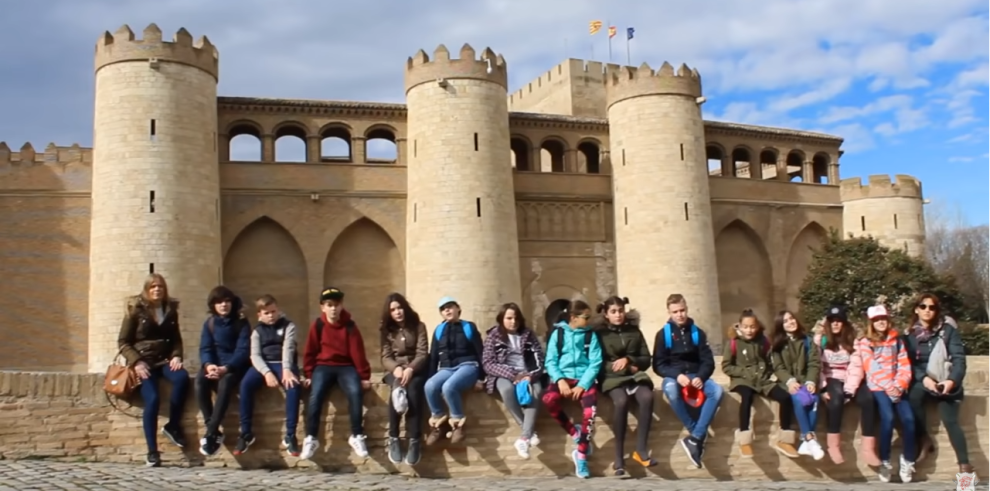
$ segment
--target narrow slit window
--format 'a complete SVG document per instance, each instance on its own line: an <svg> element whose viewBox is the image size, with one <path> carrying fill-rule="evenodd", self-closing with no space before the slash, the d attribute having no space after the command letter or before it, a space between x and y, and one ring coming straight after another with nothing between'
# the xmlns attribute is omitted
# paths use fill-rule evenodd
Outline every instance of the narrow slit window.
<svg viewBox="0 0 990 491"><path fill-rule="evenodd" d="M414 223L416 223L418 218L418 204L416 203L414 203L413 214L413 219Z"/></svg>
<svg viewBox="0 0 990 491"><path fill-rule="evenodd" d="M687 202L685 202L683 206L684 210L684 214L686 222L687 221L689 221L689 207Z"/></svg>
<svg viewBox="0 0 990 491"><path fill-rule="evenodd" d="M898 229L898 219L897 214L894 214L893 216L893 220L894 228L897 229Z"/></svg>
<svg viewBox="0 0 990 491"><path fill-rule="evenodd" d="M156 191L152 190L149 193L149 212L151 213L155 213L155 192Z"/></svg>
<svg viewBox="0 0 990 491"><path fill-rule="evenodd" d="M155 270L154 263L149 263L149 274L154 274L155 272Z"/></svg>
<svg viewBox="0 0 990 491"><path fill-rule="evenodd" d="M622 161L621 165L624 166L626 165L626 153L624 147L621 151L621 159Z"/></svg>
<svg viewBox="0 0 990 491"><path fill-rule="evenodd" d="M681 161L684 161L685 160L685 156L684 145L682 144L680 144L680 157Z"/></svg>
<svg viewBox="0 0 990 491"><path fill-rule="evenodd" d="M416 157L418 152L417 153L418 147L418 140L414 140L413 151L413 156Z"/></svg>
<svg viewBox="0 0 990 491"><path fill-rule="evenodd" d="M864 231L866 230L865 220L865 216L861 216L861 230Z"/></svg>
<svg viewBox="0 0 990 491"><path fill-rule="evenodd" d="M478 133L474 133L474 137L473 135L474 141L474 150L477 151L479 150L479 138Z"/></svg>
<svg viewBox="0 0 990 491"><path fill-rule="evenodd" d="M626 207L624 207L624 224L627 225L628 225L628 208Z"/></svg>
<svg viewBox="0 0 990 491"><path fill-rule="evenodd" d="M156 124L156 120L151 118L150 123L150 136L151 140L155 140L157 132Z"/></svg>
<svg viewBox="0 0 990 491"><path fill-rule="evenodd" d="M477 217L481 217L481 200L479 196L477 199L476 197L476 215Z"/></svg>

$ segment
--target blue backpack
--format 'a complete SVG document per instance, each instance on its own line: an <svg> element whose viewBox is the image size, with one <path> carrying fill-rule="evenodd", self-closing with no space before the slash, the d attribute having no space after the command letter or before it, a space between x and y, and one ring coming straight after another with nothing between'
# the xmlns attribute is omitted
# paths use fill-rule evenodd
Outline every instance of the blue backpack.
<svg viewBox="0 0 990 491"><path fill-rule="evenodd" d="M473 337L474 328L474 324L468 321L461 320L460 322L462 326L463 331L467 339L471 341ZM434 338L437 342L440 340L444 330L449 323L445 321L439 325L436 329L434 333Z"/></svg>
<svg viewBox="0 0 990 491"><path fill-rule="evenodd" d="M671 329L668 329L669 323L662 328L664 332L665 341L665 345L668 350L672 347L672 340ZM699 342L698 328L692 322L691 329L691 338L694 345L697 346Z"/></svg>

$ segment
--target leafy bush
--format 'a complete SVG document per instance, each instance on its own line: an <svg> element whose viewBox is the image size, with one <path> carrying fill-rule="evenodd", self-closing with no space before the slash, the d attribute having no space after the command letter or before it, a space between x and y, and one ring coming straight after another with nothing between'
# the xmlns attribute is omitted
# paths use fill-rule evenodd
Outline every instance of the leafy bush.
<svg viewBox="0 0 990 491"><path fill-rule="evenodd" d="M962 323L959 330L966 350L966 354L972 356L987 356L990 351L990 331L985 324Z"/></svg>
<svg viewBox="0 0 990 491"><path fill-rule="evenodd" d="M892 250L881 245L872 237L842 239L838 232L833 229L821 247L814 251L810 267L800 289L801 319L809 327L822 317L829 306L838 304L847 306L851 321L865 321L866 310L872 305L883 304L890 309L896 327L905 328L913 312L913 299L922 292L930 292L938 295L945 313L959 312L961 307L960 296L952 277L937 274L924 259L912 257L900 250Z"/></svg>

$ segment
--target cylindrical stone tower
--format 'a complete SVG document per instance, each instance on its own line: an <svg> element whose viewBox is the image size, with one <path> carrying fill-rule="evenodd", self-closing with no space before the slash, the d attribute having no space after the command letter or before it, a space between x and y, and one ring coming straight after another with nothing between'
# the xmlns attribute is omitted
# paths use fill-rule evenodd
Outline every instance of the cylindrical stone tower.
<svg viewBox="0 0 990 491"><path fill-rule="evenodd" d="M406 277L408 297L431 330L438 322L437 301L446 294L455 297L463 309L462 317L484 327L491 324L500 305L506 302L521 302L519 251L512 170L508 152L510 144L507 101L507 69L503 58L486 48L477 60L474 49L467 44L461 49L460 59L452 60L447 49L442 45L435 50L432 61L422 49L408 60L406 70L408 180Z"/></svg>
<svg viewBox="0 0 990 491"><path fill-rule="evenodd" d="M180 320L187 363L198 363L199 332L205 315L205 298L210 289L221 281L221 256L219 210L219 173L217 151L217 110L218 52L205 36L196 42L184 28L178 31L171 42L163 42L161 30L153 23L145 29L140 41L126 24L113 34L105 33L97 42L95 56L95 102L90 251L89 313L89 371L103 372L116 354L125 297L139 293L149 271L165 275L171 297L182 300Z"/></svg>
<svg viewBox="0 0 990 491"><path fill-rule="evenodd" d="M840 194L843 205L843 227L845 235L862 236L873 236L883 245L892 249L901 249L913 256L923 256L925 252L925 241L926 237L923 204L922 184L916 178L906 175L896 175L893 183L888 175L870 175L868 179L868 185L863 186L860 178L843 179L840 183Z"/></svg>
<svg viewBox="0 0 990 491"><path fill-rule="evenodd" d="M683 64L676 74L671 64L665 63L656 73L646 64L638 68L621 68L608 75L606 84L614 193L617 289L619 295L629 298L643 316L642 329L652 349L655 334L668 318L665 302L668 295L678 292L686 297L690 317L707 333L713 349L719 349L722 337L721 315L708 176L705 158L705 134L700 108L702 91L699 73Z"/></svg>

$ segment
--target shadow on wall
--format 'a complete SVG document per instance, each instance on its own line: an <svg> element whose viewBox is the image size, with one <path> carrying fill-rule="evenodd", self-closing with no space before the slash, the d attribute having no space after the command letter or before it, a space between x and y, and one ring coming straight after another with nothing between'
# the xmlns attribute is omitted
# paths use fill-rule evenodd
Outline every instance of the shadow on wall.
<svg viewBox="0 0 990 491"><path fill-rule="evenodd" d="M18 152L12 153L0 142L0 269L3 273L3 281L0 285L0 309L5 315L5 329L0 331L0 368L42 371L86 371L88 347L88 307L90 212L89 186L90 168L77 146L61 148L51 145L42 153L36 153L28 143Z"/></svg>

